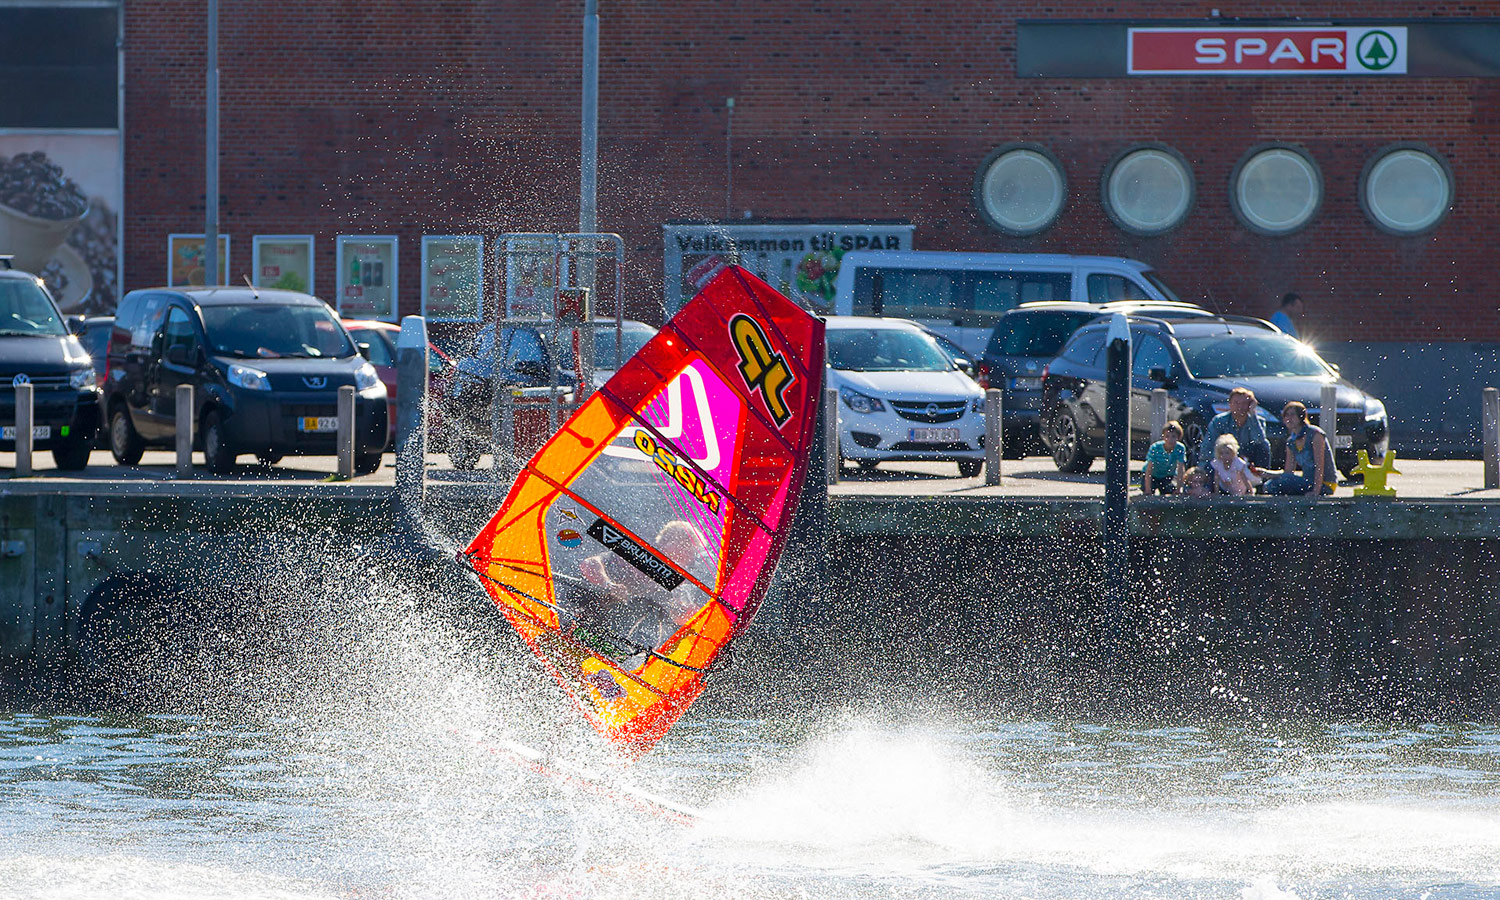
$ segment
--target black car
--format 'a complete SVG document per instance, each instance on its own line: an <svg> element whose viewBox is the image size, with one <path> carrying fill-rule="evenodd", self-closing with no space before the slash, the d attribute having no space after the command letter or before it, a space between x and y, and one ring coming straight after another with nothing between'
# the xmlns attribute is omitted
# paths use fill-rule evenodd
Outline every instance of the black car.
<svg viewBox="0 0 1500 900"><path fill-rule="evenodd" d="M9 424L0 425L0 450L15 448L16 385L30 383L33 388L33 447L51 450L57 469L80 470L87 466L99 422L99 392L92 360L69 329L41 280L31 274L9 268L8 257L0 257L0 422Z"/></svg>
<svg viewBox="0 0 1500 900"><path fill-rule="evenodd" d="M1171 319L1131 318L1132 360L1131 434L1133 455L1140 459L1157 436L1149 433L1151 392L1159 387L1168 391L1168 417L1182 423L1190 460L1194 460L1211 417L1226 410L1230 390L1242 386L1254 391L1259 405L1254 413L1263 420L1271 446L1273 467L1283 461L1286 432L1279 415L1284 404L1294 399L1307 405L1309 420L1318 422L1323 385L1337 385L1337 434L1334 439L1336 465L1347 476L1357 464L1357 450L1366 450L1373 461L1384 456L1389 444L1389 425L1384 403L1345 381L1308 346L1257 318L1215 316L1205 318ZM1093 323L1076 332L1043 374L1042 440L1060 471L1086 472L1095 457L1104 454L1106 322Z"/></svg>
<svg viewBox="0 0 1500 900"><path fill-rule="evenodd" d="M1118 312L1130 315L1182 318L1214 315L1209 310L1187 303L1141 300L1096 304L1072 301L1051 301L1027 303L1006 312L995 327L979 365L978 381L984 386L1003 390L1003 415L1004 455L1008 458L1018 458L1041 446L1039 425L1042 400L1042 372L1076 330L1102 316Z"/></svg>
<svg viewBox="0 0 1500 900"><path fill-rule="evenodd" d="M387 432L387 394L374 368L361 354L336 315L321 299L298 292L259 288L212 287L147 289L130 292L120 303L109 345L105 405L112 453L120 464L137 464L147 446L172 446L175 441L176 387L193 384L197 430L208 468L217 474L231 470L238 455L254 453L263 464L272 464L286 455L329 455L337 453L337 390L346 384L356 387L355 430L356 471L368 472L378 468Z"/></svg>

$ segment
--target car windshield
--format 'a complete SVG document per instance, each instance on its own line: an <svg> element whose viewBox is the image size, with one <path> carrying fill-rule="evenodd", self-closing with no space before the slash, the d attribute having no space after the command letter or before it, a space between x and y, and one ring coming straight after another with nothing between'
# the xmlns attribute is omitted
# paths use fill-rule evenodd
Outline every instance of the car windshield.
<svg viewBox="0 0 1500 900"><path fill-rule="evenodd" d="M325 306L298 305L248 304L240 305L207 306L202 309L208 341L215 353L238 358L343 358L353 356L356 350L348 335Z"/></svg>
<svg viewBox="0 0 1500 900"><path fill-rule="evenodd" d="M0 281L0 335L14 336L19 335L60 336L68 333L64 323L42 289L34 281L8 278Z"/></svg>
<svg viewBox="0 0 1500 900"><path fill-rule="evenodd" d="M1051 311L1035 313L1016 313L1005 316L996 327L986 354L992 356L1055 357L1067 339L1079 328L1096 317L1099 313L1092 311L1068 312Z"/></svg>
<svg viewBox="0 0 1500 900"><path fill-rule="evenodd" d="M1235 378L1261 376L1323 376L1331 374L1330 370L1310 347L1290 337L1266 333L1262 334L1223 334L1199 337L1180 337L1179 341L1186 366L1195 378Z"/></svg>
<svg viewBox="0 0 1500 900"><path fill-rule="evenodd" d="M614 371L620 367L620 356L627 360L637 352L655 335L656 331L647 325L625 323L621 330L619 346L617 348L616 333L614 327L606 327L595 331L594 366L596 370Z"/></svg>
<svg viewBox="0 0 1500 900"><path fill-rule="evenodd" d="M846 371L945 371L954 369L954 364L930 336L919 331L893 328L866 329L852 328L831 329L827 333L827 348L829 364L835 369Z"/></svg>

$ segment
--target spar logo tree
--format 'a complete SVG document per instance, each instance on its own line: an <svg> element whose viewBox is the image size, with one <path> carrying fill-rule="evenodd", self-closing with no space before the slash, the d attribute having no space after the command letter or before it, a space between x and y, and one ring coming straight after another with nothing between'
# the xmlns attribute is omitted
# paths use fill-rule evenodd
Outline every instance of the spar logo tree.
<svg viewBox="0 0 1500 900"><path fill-rule="evenodd" d="M1363 35L1356 44L1355 57L1366 70L1379 71L1389 68L1396 60L1397 45L1394 38L1387 32L1380 30L1373 30Z"/></svg>

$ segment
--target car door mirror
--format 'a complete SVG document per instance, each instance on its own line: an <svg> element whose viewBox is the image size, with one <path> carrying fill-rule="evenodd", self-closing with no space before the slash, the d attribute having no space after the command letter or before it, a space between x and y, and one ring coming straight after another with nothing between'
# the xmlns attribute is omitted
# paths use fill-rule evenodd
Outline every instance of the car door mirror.
<svg viewBox="0 0 1500 900"><path fill-rule="evenodd" d="M173 344L167 348L165 356L167 361L175 365L183 366L187 366L191 364L188 348L184 345L180 344Z"/></svg>
<svg viewBox="0 0 1500 900"><path fill-rule="evenodd" d="M1177 387L1177 380L1169 374L1167 369L1163 367L1153 367L1149 369L1148 377L1152 381L1160 384L1164 387L1169 389Z"/></svg>
<svg viewBox="0 0 1500 900"><path fill-rule="evenodd" d="M371 348L371 344L368 342L357 342L357 347L361 356L367 360L370 358Z"/></svg>

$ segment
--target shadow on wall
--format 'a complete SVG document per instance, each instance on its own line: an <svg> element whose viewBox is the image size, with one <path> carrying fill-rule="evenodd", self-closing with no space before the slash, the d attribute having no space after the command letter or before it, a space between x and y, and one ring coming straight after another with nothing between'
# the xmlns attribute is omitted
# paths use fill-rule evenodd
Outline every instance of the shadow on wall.
<svg viewBox="0 0 1500 900"><path fill-rule="evenodd" d="M1483 387L1500 387L1500 344L1475 342L1382 342L1376 343L1350 342L1319 345L1319 353L1339 366L1344 377L1383 400L1391 418L1392 446L1402 458L1479 458L1481 454L1481 400Z"/></svg>

